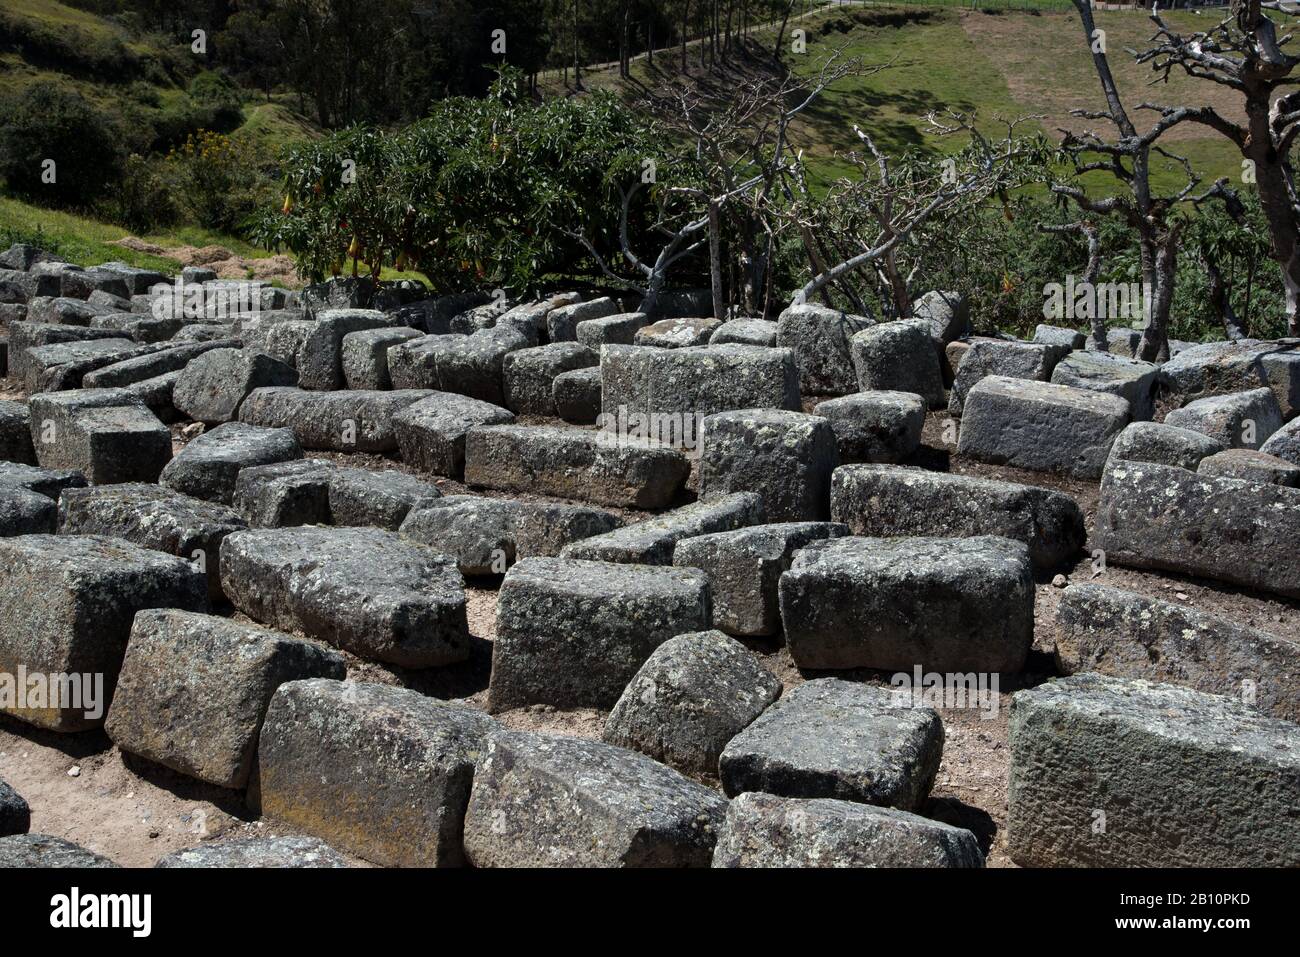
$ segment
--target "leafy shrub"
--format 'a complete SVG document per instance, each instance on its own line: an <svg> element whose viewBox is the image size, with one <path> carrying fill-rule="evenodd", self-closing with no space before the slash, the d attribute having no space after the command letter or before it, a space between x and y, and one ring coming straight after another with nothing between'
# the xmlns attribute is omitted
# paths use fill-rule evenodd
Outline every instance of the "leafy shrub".
<svg viewBox="0 0 1300 957"><path fill-rule="evenodd" d="M172 225L178 220L181 211L177 202L173 184L169 180L165 163L132 154L126 161L120 182L103 209L108 218L136 232L148 233Z"/></svg>
<svg viewBox="0 0 1300 957"><path fill-rule="evenodd" d="M199 225L213 229L239 232L250 215L270 197L268 185L246 153L227 136L208 130L189 135L183 145L167 155L168 177L175 185L176 194L191 219Z"/></svg>

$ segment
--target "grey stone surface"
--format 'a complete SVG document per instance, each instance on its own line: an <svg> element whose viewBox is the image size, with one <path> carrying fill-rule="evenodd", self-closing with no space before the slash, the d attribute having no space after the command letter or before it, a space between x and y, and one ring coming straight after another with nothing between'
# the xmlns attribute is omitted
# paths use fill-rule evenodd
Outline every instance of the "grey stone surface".
<svg viewBox="0 0 1300 957"><path fill-rule="evenodd" d="M196 779L227 788L243 788L250 779L265 713L277 688L285 682L316 677L342 679L347 671L341 655L287 635L209 615L167 609L142 611L136 615L105 730L118 747Z"/></svg>
<svg viewBox="0 0 1300 957"><path fill-rule="evenodd" d="M10 401L0 401L0 461L35 465L37 461L30 428L30 414L26 404Z"/></svg>
<svg viewBox="0 0 1300 957"><path fill-rule="evenodd" d="M894 463L906 459L919 448L926 415L926 403L922 397L913 393L888 391L875 391L858 393L819 402L812 412L828 419L835 434L841 463L875 462L880 463Z"/></svg>
<svg viewBox="0 0 1300 957"><path fill-rule="evenodd" d="M576 342L557 342L546 345L514 351L504 358L502 370L506 407L515 413L554 417L557 413L553 395L553 382L558 375L571 370L599 366L599 355L586 346Z"/></svg>
<svg viewBox="0 0 1300 957"><path fill-rule="evenodd" d="M388 364L388 351L391 347L423 335L417 330L406 327L381 327L351 332L343 337L341 349L342 369L347 388L356 389L385 390L392 387Z"/></svg>
<svg viewBox="0 0 1300 957"><path fill-rule="evenodd" d="M767 524L687 538L676 542L672 561L677 567L700 568L708 576L712 598L714 627L729 634L747 636L777 634L781 627L778 587L780 576L789 569L794 552L814 541L848 535L847 526L821 522Z"/></svg>
<svg viewBox="0 0 1300 957"><path fill-rule="evenodd" d="M1093 672L1172 683L1253 703L1264 713L1295 722L1300 716L1300 644L1191 607L1100 584L1071 584L1062 594L1056 610L1056 659L1063 674Z"/></svg>
<svg viewBox="0 0 1300 957"><path fill-rule="evenodd" d="M89 388L124 387L168 373L185 369L189 362L206 352L221 348L239 348L240 342L234 339L219 339L211 341L179 344L102 367L83 376L83 386Z"/></svg>
<svg viewBox="0 0 1300 957"><path fill-rule="evenodd" d="M8 327L9 349L9 378L25 383L40 370L34 369L29 372L28 351L33 348L50 344L94 340L114 340L120 343L124 341L119 334L111 330L101 330L49 323L36 322L29 315L26 320L10 323Z"/></svg>
<svg viewBox="0 0 1300 957"><path fill-rule="evenodd" d="M0 869L13 868L26 869L41 868L101 869L118 867L115 863L78 845L56 837L40 834L22 834L0 838Z"/></svg>
<svg viewBox="0 0 1300 957"><path fill-rule="evenodd" d="M944 734L938 714L931 708L905 707L889 690L832 679L817 679L794 687L726 745L719 762L723 788L730 797L746 792L760 791L785 797L841 799L911 811L919 808L928 795L940 763Z"/></svg>
<svg viewBox="0 0 1300 957"><path fill-rule="evenodd" d="M1135 422L1125 427L1113 444L1107 462L1107 469L1116 461L1144 462L1174 466L1195 471L1201 460L1225 449L1224 444L1200 432L1161 423Z"/></svg>
<svg viewBox="0 0 1300 957"><path fill-rule="evenodd" d="M719 412L752 408L800 409L798 373L792 350L730 345L675 349L629 346L603 346L601 353L602 393L602 427L639 430L661 441L678 444L698 440L698 418Z"/></svg>
<svg viewBox="0 0 1300 957"><path fill-rule="evenodd" d="M1075 329L1045 324L1037 324L1032 341L1048 345L1065 346L1072 350L1082 350L1086 343L1086 336L1081 332Z"/></svg>
<svg viewBox="0 0 1300 957"><path fill-rule="evenodd" d="M64 488L86 487L84 475L74 470L54 470L26 464L0 461L0 488L17 488L35 492L57 501Z"/></svg>
<svg viewBox="0 0 1300 957"><path fill-rule="evenodd" d="M732 801L714 853L713 868L979 868L985 860L973 833L904 811L830 799L795 799L748 791Z"/></svg>
<svg viewBox="0 0 1300 957"><path fill-rule="evenodd" d="M719 413L708 417L702 422L699 467L699 492L702 499L711 499L742 491L754 491L762 497L766 516L770 521L813 521L828 518L830 475L839 463L836 439L829 422L823 417L782 410L760 409Z"/></svg>
<svg viewBox="0 0 1300 957"><path fill-rule="evenodd" d="M1050 379L1052 383L1100 392L1118 396L1129 403L1133 421L1145 421L1152 417L1156 384L1160 367L1154 364L1109 353L1093 351L1074 351L1060 360L1054 368Z"/></svg>
<svg viewBox="0 0 1300 957"><path fill-rule="evenodd" d="M268 528L330 524L330 481L335 469L332 463L314 459L299 459L242 468L237 476L232 502L234 508L253 528Z"/></svg>
<svg viewBox="0 0 1300 957"><path fill-rule="evenodd" d="M901 466L854 465L840 467L833 475L831 496L832 520L846 524L854 535L887 537L930 536L957 538L985 535L999 536L1025 543L1035 564L1050 567L1073 559L1085 544L1085 529L1082 508L1068 495L1041 487Z"/></svg>
<svg viewBox="0 0 1300 957"><path fill-rule="evenodd" d="M52 533L56 530L57 506L55 501L43 495L25 489L0 485L0 537L41 533Z"/></svg>
<svg viewBox="0 0 1300 957"><path fill-rule="evenodd" d="M590 301L567 304L551 309L546 313L545 319L548 341L553 342L575 341L577 337L577 327L582 321L620 314L620 307L612 298L602 297Z"/></svg>
<svg viewBox="0 0 1300 957"><path fill-rule="evenodd" d="M172 455L171 435L166 426L132 393L119 389L96 389L37 394L29 398L32 438L39 463L44 468L78 470L92 484L109 484L121 482L155 482Z"/></svg>
<svg viewBox="0 0 1300 957"><path fill-rule="evenodd" d="M515 350L537 345L536 341L510 328L483 330L470 335L427 336L391 347L388 354L390 376L395 389L428 389L461 394L500 406L505 405L502 370L505 356Z"/></svg>
<svg viewBox="0 0 1300 957"><path fill-rule="evenodd" d="M172 402L177 409L196 421L212 424L230 421L237 418L242 404L254 390L265 387L297 386L299 374L292 368L266 354L240 349L218 349L206 352L190 361L185 367L173 390Z"/></svg>
<svg viewBox="0 0 1300 957"><path fill-rule="evenodd" d="M606 719L603 736L605 742L644 753L686 774L716 775L721 751L731 739L760 715L781 694L782 682L763 667L753 652L718 630L679 635L659 645L633 677Z"/></svg>
<svg viewBox="0 0 1300 957"><path fill-rule="evenodd" d="M1273 391L1265 387L1244 392L1218 395L1196 400L1169 412L1165 419L1165 424L1203 433L1231 448L1244 448L1257 449L1284 424Z"/></svg>
<svg viewBox="0 0 1300 957"><path fill-rule="evenodd" d="M715 329L708 342L713 345L721 345L729 343L765 347L776 346L778 323L769 320L752 318L728 320Z"/></svg>
<svg viewBox="0 0 1300 957"><path fill-rule="evenodd" d="M929 320L917 319L881 323L857 332L850 341L851 353L859 392L886 391L913 393L921 396L929 408L940 408L944 401L943 379Z"/></svg>
<svg viewBox="0 0 1300 957"><path fill-rule="evenodd" d="M956 370L948 407L951 413L961 416L967 394L981 380L987 376L994 375L1045 382L1049 381L1056 365L1070 351L1064 347L1035 343L986 339L977 339L970 344Z"/></svg>
<svg viewBox="0 0 1300 957"><path fill-rule="evenodd" d="M458 866L465 862L462 834L475 766L495 722L485 713L444 703L411 690L383 685L315 679L282 684L271 701L259 743L261 812L374 863L392 867Z"/></svg>
<svg viewBox="0 0 1300 957"><path fill-rule="evenodd" d="M343 365L343 340L346 335L359 331L401 325L396 318L377 310L365 309L326 309L318 312L312 328L299 346L296 365L299 378L297 382L260 383L264 385L287 385L298 384L305 389L324 391L341 389L347 385Z"/></svg>
<svg viewBox="0 0 1300 957"><path fill-rule="evenodd" d="M162 471L159 482L163 486L196 498L232 505L238 475L243 468L302 459L303 450L289 428L270 429L229 421L201 434L185 445Z"/></svg>
<svg viewBox="0 0 1300 957"><path fill-rule="evenodd" d="M590 506L552 503L522 503L515 531L516 554L518 558L558 556L566 546L573 542L614 531L625 523L614 513Z"/></svg>
<svg viewBox="0 0 1300 957"><path fill-rule="evenodd" d="M779 578L780 605L787 646L796 665L804 669L868 668L909 673L915 668L944 673L1020 671L1033 640L1034 585L1030 558L1024 544L989 535L967 538L919 538L885 539L849 537L813 542L796 553L789 570Z"/></svg>
<svg viewBox="0 0 1300 957"><path fill-rule="evenodd" d="M1009 810L1006 831L1010 857L1024 866L1203 867L1294 867L1300 864L1300 821L1293 812L1300 765L1300 726L1265 716L1227 698L1141 680L1086 674L1054 681L1014 694L1011 708ZM1100 812L1106 815L1104 832L1094 826Z"/></svg>
<svg viewBox="0 0 1300 957"><path fill-rule="evenodd" d="M1300 562L1295 561L1295 542L1300 540L1300 489L1209 476L1159 464L1118 462L1107 470L1102 480L1094 530L1094 544L1105 552L1108 563L1202 576L1295 598L1300 597Z"/></svg>
<svg viewBox="0 0 1300 957"><path fill-rule="evenodd" d="M1186 349L1162 365L1160 376L1161 389L1172 401L1184 405L1197 399L1266 387L1272 390L1285 419L1292 417L1300 410L1300 344L1297 340L1267 341L1247 339L1233 342L1224 341L1199 344Z"/></svg>
<svg viewBox="0 0 1300 957"><path fill-rule="evenodd" d="M158 868L236 868L240 869L261 868L283 869L314 868L344 868L348 866L343 857L326 843L314 838L294 836L244 838L214 842L182 849L165 856L154 865Z"/></svg>
<svg viewBox="0 0 1300 957"><path fill-rule="evenodd" d="M360 468L340 467L330 471L328 482L328 501L331 523L337 526L373 526L393 531L397 531L411 511L439 500L442 496L436 486L404 473L393 470L375 471Z"/></svg>
<svg viewBox="0 0 1300 957"><path fill-rule="evenodd" d="M382 529L300 527L284 529L257 529L233 533L223 542L220 564L223 590L235 606L257 621L285 631L298 631L366 658L414 668L442 665L466 659L469 651L463 580L450 559Z"/></svg>
<svg viewBox="0 0 1300 957"><path fill-rule="evenodd" d="M240 407L240 421L269 428L290 427L304 449L349 452L389 452L398 448L393 418L399 411L431 395L431 391L398 389L391 391L356 390L322 393L290 388L267 388L255 390Z"/></svg>
<svg viewBox="0 0 1300 957"><path fill-rule="evenodd" d="M1293 464L1300 465L1300 416L1280 428L1269 437L1260 448L1262 452L1281 458Z"/></svg>
<svg viewBox="0 0 1300 957"><path fill-rule="evenodd" d="M207 577L210 597L215 601L222 596L218 567L221 544L227 534L248 527L239 513L226 506L197 499L154 485L139 483L126 483L102 487L67 489L58 502L58 530L61 535L100 535L109 536L172 555L191 563Z"/></svg>
<svg viewBox="0 0 1300 957"><path fill-rule="evenodd" d="M963 295L953 291L929 291L911 304L912 315L916 318L927 320L930 325L931 336L940 348L969 332L969 304Z"/></svg>
<svg viewBox="0 0 1300 957"><path fill-rule="evenodd" d="M1099 479L1113 443L1130 419L1129 402L1117 396L1073 387L993 375L985 377L971 389L965 400L958 442L958 453L989 463L1037 471L1055 472L1077 478Z"/></svg>
<svg viewBox="0 0 1300 957"><path fill-rule="evenodd" d="M714 332L721 327L722 322L714 318L694 317L678 317L661 319L637 330L633 339L634 345L664 348L680 348L705 345L709 343Z"/></svg>
<svg viewBox="0 0 1300 957"><path fill-rule="evenodd" d="M552 381L552 398L557 416L566 422L574 424L594 424L601 414L602 377L599 365L562 373Z"/></svg>
<svg viewBox="0 0 1300 957"><path fill-rule="evenodd" d="M0 539L0 673L17 674L20 666L30 673L83 675L80 700L66 697L41 703L28 699L26 709L4 709L21 720L50 730L70 732L101 726L121 663L135 613L146 608L169 607L198 611L207 610L207 578L188 562L120 540L103 536L29 535ZM102 674L103 697L92 703L94 677Z"/></svg>
<svg viewBox="0 0 1300 957"><path fill-rule="evenodd" d="M658 508L669 504L686 479L691 465L683 453L669 447L588 430L546 426L496 425L471 429L465 439L465 482L469 485L506 491L528 492L607 505Z"/></svg>
<svg viewBox="0 0 1300 957"><path fill-rule="evenodd" d="M25 391L31 393L81 388L86 373L139 355L150 347L143 347L127 339L85 339L31 347L26 350L21 367Z"/></svg>
<svg viewBox="0 0 1300 957"><path fill-rule="evenodd" d="M1210 476L1236 478L1248 481L1295 487L1300 487L1300 466L1266 453L1250 449L1234 448L1205 457L1199 464L1197 471Z"/></svg>
<svg viewBox="0 0 1300 957"><path fill-rule="evenodd" d="M765 520L761 496L751 492L742 492L707 501L699 501L623 527L613 531L581 540L565 547L561 554L568 558L632 564L667 565L672 564L674 548L679 541L696 536L760 524Z"/></svg>
<svg viewBox="0 0 1300 957"><path fill-rule="evenodd" d="M521 504L510 500L467 495L450 495L414 508L399 527L403 537L428 546L454 559L461 573L468 575L504 574L516 558L516 540Z"/></svg>
<svg viewBox="0 0 1300 957"><path fill-rule="evenodd" d="M30 826L30 809L27 803L21 796L2 780L0 780L0 838L26 833Z"/></svg>
<svg viewBox="0 0 1300 957"><path fill-rule="evenodd" d="M799 370L799 388L804 395L843 395L859 390L852 359L850 341L855 334L874 324L871 318L844 313L818 304L801 304L788 307L778 318L777 345L792 350Z"/></svg>
<svg viewBox="0 0 1300 957"><path fill-rule="evenodd" d="M392 424L403 461L422 471L459 479L464 475L465 438L470 429L482 425L510 424L514 421L514 414L498 405L451 393L432 393L394 414Z"/></svg>
<svg viewBox="0 0 1300 957"><path fill-rule="evenodd" d="M508 573L498 594L498 616L488 700L492 712L536 704L564 707L611 707L640 667L660 644L679 634L704 630L710 622L708 579L696 570L534 557L517 563Z"/></svg>
<svg viewBox="0 0 1300 957"><path fill-rule="evenodd" d="M600 742L515 731L493 733L475 775L465 823L465 851L470 862L477 867L677 867L708 866L727 805L723 796L640 754Z"/></svg>

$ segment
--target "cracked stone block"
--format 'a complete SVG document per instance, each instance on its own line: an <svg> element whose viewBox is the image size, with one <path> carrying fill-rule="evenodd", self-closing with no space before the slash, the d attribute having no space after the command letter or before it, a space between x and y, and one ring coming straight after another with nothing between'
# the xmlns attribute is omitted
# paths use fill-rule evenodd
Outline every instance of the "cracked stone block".
<svg viewBox="0 0 1300 957"><path fill-rule="evenodd" d="M190 441L163 469L159 481L163 486L196 498L228 505L233 503L238 476L244 468L297 460L303 458L303 450L289 428L270 429L231 421L203 433Z"/></svg>
<svg viewBox="0 0 1300 957"><path fill-rule="evenodd" d="M1227 447L1257 449L1283 425L1282 415L1272 391L1265 387L1244 392L1213 396L1193 401L1182 407L1169 412L1164 422L1168 425L1200 432L1220 442Z"/></svg>
<svg viewBox="0 0 1300 957"><path fill-rule="evenodd" d="M788 307L778 316L777 345L791 350L798 368L800 391L806 395L842 395L858 391L857 375L853 365L850 342L854 335L875 324L870 317L849 314L821 305L806 303Z"/></svg>
<svg viewBox="0 0 1300 957"><path fill-rule="evenodd" d="M563 549L561 557L628 564L671 565L675 547L681 540L715 532L762 524L764 520L763 500L753 492L743 492L705 501L699 501L647 519L629 524L613 531L574 542Z"/></svg>
<svg viewBox="0 0 1300 957"><path fill-rule="evenodd" d="M92 484L111 484L125 482L155 482L172 456L171 434L165 425L132 393L119 389L91 389L33 395L27 404L31 414L31 434L39 463L43 468L77 470Z"/></svg>

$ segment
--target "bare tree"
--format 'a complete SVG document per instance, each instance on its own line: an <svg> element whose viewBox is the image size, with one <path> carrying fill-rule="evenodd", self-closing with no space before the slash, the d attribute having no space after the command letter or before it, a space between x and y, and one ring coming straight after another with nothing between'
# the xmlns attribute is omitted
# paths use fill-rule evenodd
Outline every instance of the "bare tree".
<svg viewBox="0 0 1300 957"><path fill-rule="evenodd" d="M1073 223L1057 225L1045 224L1037 226L1040 231L1051 234L1075 234L1083 236L1087 245L1087 262L1081 280L1084 284L1095 286L1100 273L1101 260L1100 239L1099 231L1093 222L1082 220ZM1105 317L1099 309L1093 309L1091 316L1091 333L1089 337L1088 347L1096 351L1109 352Z"/></svg>
<svg viewBox="0 0 1300 957"><path fill-rule="evenodd" d="M1235 143L1245 160L1244 171L1255 181L1270 236L1270 255L1280 266L1286 292L1286 309L1289 335L1300 336L1300 202L1297 197L1291 151L1300 130L1300 91L1293 89L1300 79L1293 75L1300 60L1282 49L1294 36L1289 30L1279 37L1279 25L1268 13L1295 18L1296 12L1261 0L1233 0L1230 15L1208 30L1183 35L1171 28L1154 8L1151 17L1158 29L1149 48L1136 55L1138 62L1150 62L1159 79L1166 80L1173 69L1236 91L1243 99L1245 123L1230 120L1210 106L1190 107L1144 103L1138 108L1158 112L1161 132L1184 121L1207 126Z"/></svg>

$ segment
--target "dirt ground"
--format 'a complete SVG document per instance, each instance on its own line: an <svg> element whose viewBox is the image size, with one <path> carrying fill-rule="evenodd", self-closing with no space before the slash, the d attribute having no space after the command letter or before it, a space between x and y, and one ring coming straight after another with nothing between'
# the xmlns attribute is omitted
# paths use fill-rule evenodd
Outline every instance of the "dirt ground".
<svg viewBox="0 0 1300 957"><path fill-rule="evenodd" d="M0 715L0 776L28 800L32 810L32 830L72 840L127 866L150 866L163 855L200 842L256 834L288 833L272 823L256 820L246 809L240 794L200 783L122 753L100 731L66 735L42 732ZM1003 834L1007 815L1008 719L1011 694L1054 676L1055 608L1061 590L1052 579L1099 581L1198 608L1300 642L1300 602L1260 597L1218 583L1110 567L1096 574L1087 554L1072 566L1042 571L1037 584L1034 648L1024 673L1000 684L996 709L940 709L946 731L943 759L925 814L973 830L987 852L989 866L1009 866ZM435 697L484 709L496 620L496 590L501 580L488 578L467 582L467 614L473 642L469 661L449 668L411 671L347 656L349 677L410 687ZM926 424L923 446L911 462L933 469L1003 479L1054 488L1072 495L1082 505L1091 531L1097 503L1097 484L970 462L951 455L943 440L946 415L934 414ZM508 727L595 738L601 734L606 713L591 709L561 711L547 707L527 707L496 716ZM746 642L788 688L819 674L801 674L778 638ZM314 454L370 468L409 471L400 461L382 456ZM835 674L849 679L887 685L888 675L866 671ZM435 479L446 495L470 491L455 481ZM192 434L180 426L173 428L178 449ZM228 606L217 613L243 618ZM634 519L639 514L625 509L625 518Z"/></svg>
<svg viewBox="0 0 1300 957"><path fill-rule="evenodd" d="M248 279L278 281L287 288L296 288L302 285L293 259L286 255L275 255L264 257L243 257L221 246L211 245L202 247L188 246L166 247L128 236L113 244L135 251L172 259L182 266L206 266L213 269L221 279Z"/></svg>

